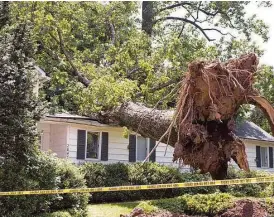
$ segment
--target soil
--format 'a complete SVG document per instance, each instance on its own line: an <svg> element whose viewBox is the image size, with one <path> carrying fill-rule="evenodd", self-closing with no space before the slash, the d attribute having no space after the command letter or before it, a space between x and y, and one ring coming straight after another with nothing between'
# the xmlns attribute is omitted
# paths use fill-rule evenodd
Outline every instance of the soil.
<svg viewBox="0 0 274 217"><path fill-rule="evenodd" d="M230 209L229 209L224 213L218 216L219 217L268 217L267 212L265 209L259 202L253 201L247 199L245 200L241 200L236 202L234 207Z"/></svg>
<svg viewBox="0 0 274 217"><path fill-rule="evenodd" d="M274 127L274 109L268 102L259 95L258 91L254 89L253 85L258 63L258 57L254 54L244 55L237 59L231 59L226 63L222 63L218 61L210 62L205 62L199 61L189 64L189 69L182 81L182 84L177 103L175 116L173 125L177 127L178 133L178 139L175 145L174 156L173 161L182 160L182 162L196 169L200 169L202 173L210 173L213 179L225 179L227 172L228 162L232 158L238 165L242 169L248 171L249 167L244 143L234 134L235 124L234 118L238 111L241 105L251 103L262 108L268 119Z"/></svg>

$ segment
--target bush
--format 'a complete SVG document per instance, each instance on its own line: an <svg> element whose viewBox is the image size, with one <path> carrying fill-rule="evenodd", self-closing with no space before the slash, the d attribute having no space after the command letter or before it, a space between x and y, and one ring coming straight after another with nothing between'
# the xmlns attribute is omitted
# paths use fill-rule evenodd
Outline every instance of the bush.
<svg viewBox="0 0 274 217"><path fill-rule="evenodd" d="M228 192L235 196L239 197L250 196L254 197L267 196L268 190L266 192L266 190L270 184L268 183L257 183L259 184L254 184L234 185L230 185L226 188ZM270 173L262 171L251 170L250 172L244 172L246 171L239 170L233 167L229 167L228 172L228 179L233 179L248 178L252 178L269 176L271 175Z"/></svg>
<svg viewBox="0 0 274 217"><path fill-rule="evenodd" d="M121 163L110 164L94 163L86 163L80 168L85 175L86 183L89 188L96 187L108 187L115 186L130 185L128 175L128 165ZM125 191L118 191L116 192L107 192L93 193L90 200L93 202L97 202L118 201L123 201L132 200L133 197L130 197L129 193Z"/></svg>
<svg viewBox="0 0 274 217"><path fill-rule="evenodd" d="M38 216L39 217L72 217L72 216L69 212L65 211L56 211L58 212L49 213L45 213Z"/></svg>
<svg viewBox="0 0 274 217"><path fill-rule="evenodd" d="M74 165L70 162L66 160L58 159L57 166L57 173L59 181L57 187L58 189L77 188L86 188L86 182L84 178L84 176L80 171L78 167ZM70 194L60 194L57 201L56 199L51 205L51 210L69 209L70 213L74 216L84 216L86 211L86 207L88 203L88 196L90 194L76 193Z"/></svg>
<svg viewBox="0 0 274 217"><path fill-rule="evenodd" d="M85 181L79 170L74 166L72 164L60 159L56 158L51 155L43 153L36 153L38 154L29 158L28 166L21 167L13 160L7 159L2 162L0 166L0 191L32 190L42 190L68 188L81 187L85 187ZM38 215L39 213L48 212L59 209L69 208L72 214L76 216L84 213L85 206L87 205L87 194L80 194L54 195L48 194L50 195L28 195L0 197L0 205L1 215L14 217L21 216L29 216Z"/></svg>
<svg viewBox="0 0 274 217"><path fill-rule="evenodd" d="M88 187L103 187L130 185L136 185L168 183L173 183L180 182L182 178L182 174L180 173L178 169L160 165L157 163L148 163L144 164L140 163L130 164L117 163L113 164L89 163L85 163L81 168L85 174L85 178L87 182ZM181 189L162 189L160 190L130 191L106 192L94 193L91 198L91 202L104 202L136 200L146 199L150 199L162 197L172 197L177 196L181 194Z"/></svg>
<svg viewBox="0 0 274 217"><path fill-rule="evenodd" d="M211 176L208 174L200 174L196 172L192 173L188 172L184 173L183 172L181 182L193 182L208 181L212 180ZM184 188L182 189L184 194L207 194L216 192L219 190L218 186L209 186L207 187L198 187Z"/></svg>
<svg viewBox="0 0 274 217"><path fill-rule="evenodd" d="M224 210L232 206L233 206L233 198L231 195L223 193L216 193L212 194L206 194L188 195L184 195L176 198L164 199L149 202L152 203L150 204L160 209L164 209L175 213L183 213L191 215L201 215L214 216Z"/></svg>

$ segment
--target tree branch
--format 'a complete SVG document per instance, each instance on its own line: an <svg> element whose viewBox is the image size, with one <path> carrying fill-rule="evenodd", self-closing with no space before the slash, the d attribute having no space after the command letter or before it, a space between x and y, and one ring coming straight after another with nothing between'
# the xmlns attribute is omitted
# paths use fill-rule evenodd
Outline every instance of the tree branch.
<svg viewBox="0 0 274 217"><path fill-rule="evenodd" d="M65 48L65 47L62 35L61 30L58 26L57 28L57 31L59 40L51 33L49 33L52 38L59 44L61 50L65 56L70 65L72 69L72 74L77 77L78 81L85 85L87 88L90 85L91 81L86 78L83 74L79 72L74 64L71 59Z"/></svg>
<svg viewBox="0 0 274 217"><path fill-rule="evenodd" d="M189 23L194 26L201 31L203 35L207 38L208 41L214 41L215 39L208 38L210 37L207 35L202 27L193 21L189 20L185 18L175 17L169 16L167 17L161 18L154 21L156 23L160 21L171 20L177 20L182 21L188 23Z"/></svg>
<svg viewBox="0 0 274 217"><path fill-rule="evenodd" d="M159 13L166 10L171 9L185 5L193 6L193 4L189 2L182 2L180 3L179 3L167 6L167 7L161 9L156 13Z"/></svg>
<svg viewBox="0 0 274 217"><path fill-rule="evenodd" d="M180 79L178 78L176 79L172 79L164 83L160 84L159 84L156 86L151 88L148 92L151 93L158 91L173 84L180 82ZM139 92L134 96L139 97L143 95L143 93Z"/></svg>
<svg viewBox="0 0 274 217"><path fill-rule="evenodd" d="M202 30L207 31L216 31L223 35L229 35L233 37L234 38L236 37L234 36L230 33L229 32L225 33L224 33L221 31L215 28L205 28Z"/></svg>
<svg viewBox="0 0 274 217"><path fill-rule="evenodd" d="M114 25L110 22L109 23L111 34L111 42L113 46L115 43L116 37Z"/></svg>

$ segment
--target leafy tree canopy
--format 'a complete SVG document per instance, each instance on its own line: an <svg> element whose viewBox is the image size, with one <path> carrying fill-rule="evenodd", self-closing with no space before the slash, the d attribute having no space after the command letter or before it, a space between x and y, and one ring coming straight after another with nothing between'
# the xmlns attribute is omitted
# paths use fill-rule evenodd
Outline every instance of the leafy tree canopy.
<svg viewBox="0 0 274 217"><path fill-rule="evenodd" d="M152 107L156 105L160 108L173 107L176 100L177 92L183 73L187 71L187 64L191 61L199 59L209 60L218 59L225 60L251 51L256 52L259 56L264 53L251 38L255 35L266 43L268 39L268 26L254 15L247 17L246 6L251 2L190 2L170 1L166 2L111 2L104 4L100 2L15 2L11 4L13 22L30 20L33 25L33 34L37 44L38 52L35 58L38 65L47 72L51 79L44 87L44 96L51 102L54 109L63 109L79 113L87 114L110 108L126 100L131 100L144 103ZM266 96L271 96L271 85L273 85L273 69L266 66L261 66L265 76L257 83ZM266 2L260 2L257 7L270 7L272 3Z"/></svg>

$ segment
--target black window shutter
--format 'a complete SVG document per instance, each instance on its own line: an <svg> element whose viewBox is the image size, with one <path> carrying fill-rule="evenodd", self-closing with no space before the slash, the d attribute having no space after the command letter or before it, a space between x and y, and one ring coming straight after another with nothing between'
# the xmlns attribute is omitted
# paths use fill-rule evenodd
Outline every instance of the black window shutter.
<svg viewBox="0 0 274 217"><path fill-rule="evenodd" d="M84 130L78 130L77 137L77 159L85 159L85 154L86 138L86 131Z"/></svg>
<svg viewBox="0 0 274 217"><path fill-rule="evenodd" d="M256 161L257 167L261 167L261 157L260 150L260 146L256 146Z"/></svg>
<svg viewBox="0 0 274 217"><path fill-rule="evenodd" d="M129 162L136 162L136 136L134 135L129 135Z"/></svg>
<svg viewBox="0 0 274 217"><path fill-rule="evenodd" d="M149 148L149 152L151 152L151 151L155 146L156 145L156 141L153 139L148 140L150 141ZM150 154L149 161L154 162L156 161L156 151L155 149L151 155Z"/></svg>
<svg viewBox="0 0 274 217"><path fill-rule="evenodd" d="M108 142L109 144L108 137L108 132L102 132L101 152L101 160L104 161L108 161Z"/></svg>
<svg viewBox="0 0 274 217"><path fill-rule="evenodd" d="M273 147L269 147L269 167L272 168L273 168Z"/></svg>

